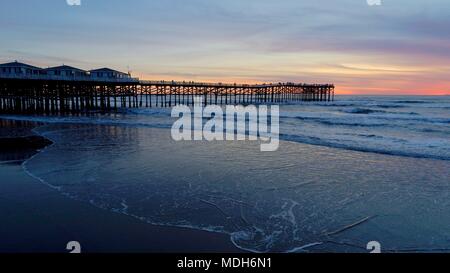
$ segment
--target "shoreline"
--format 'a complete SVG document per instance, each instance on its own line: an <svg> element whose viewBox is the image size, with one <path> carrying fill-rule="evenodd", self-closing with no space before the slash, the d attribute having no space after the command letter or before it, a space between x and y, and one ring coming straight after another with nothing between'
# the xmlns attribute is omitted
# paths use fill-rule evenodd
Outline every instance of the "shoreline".
<svg viewBox="0 0 450 273"><path fill-rule="evenodd" d="M0 173L3 181L0 196L0 213L4 222L0 228L0 252L6 253L53 252L68 252L65 245L70 241L79 241L83 252L104 253L141 253L145 252L154 253L186 253L190 252L237 253L245 252L234 245L229 235L220 233L186 228L154 225L123 214L102 209L89 204L69 198L27 174L21 164L53 142L41 136L32 135L31 128L19 134L14 133L6 137L8 129L0 133ZM5 129L4 122L1 129ZM0 123L5 120L0 119Z"/></svg>

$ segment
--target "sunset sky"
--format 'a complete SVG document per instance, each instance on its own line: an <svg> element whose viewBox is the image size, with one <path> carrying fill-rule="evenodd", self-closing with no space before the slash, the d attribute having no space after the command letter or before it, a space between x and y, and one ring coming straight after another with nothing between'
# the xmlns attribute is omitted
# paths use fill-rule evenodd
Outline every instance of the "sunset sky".
<svg viewBox="0 0 450 273"><path fill-rule="evenodd" d="M68 6L65 0L2 0L0 4L0 62L17 60L44 67L65 64L91 69L106 66L124 71L131 70L134 76L146 79L187 80L215 82L286 82L335 83L339 94L450 94L450 0L383 0L381 6L369 6L365 0L131 0L82 0L82 6Z"/></svg>

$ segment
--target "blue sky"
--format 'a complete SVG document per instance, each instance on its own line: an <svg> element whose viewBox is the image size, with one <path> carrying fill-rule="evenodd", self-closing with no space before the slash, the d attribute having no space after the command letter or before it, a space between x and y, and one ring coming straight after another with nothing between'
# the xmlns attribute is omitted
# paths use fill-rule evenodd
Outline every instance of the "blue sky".
<svg viewBox="0 0 450 273"><path fill-rule="evenodd" d="M106 66L125 71L129 68L134 75L149 79L164 79L233 82L335 82L340 93L385 94L450 94L450 0L383 0L381 6L368 6L365 0L318 0L314 1L294 0L160 0L82 0L82 6L68 6L65 0L2 0L0 4L0 61L19 60L41 66L68 64L87 69Z"/></svg>

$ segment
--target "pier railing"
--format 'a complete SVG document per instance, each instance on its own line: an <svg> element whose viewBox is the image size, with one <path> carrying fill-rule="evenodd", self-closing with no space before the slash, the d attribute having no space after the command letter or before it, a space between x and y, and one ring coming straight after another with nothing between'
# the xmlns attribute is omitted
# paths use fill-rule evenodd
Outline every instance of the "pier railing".
<svg viewBox="0 0 450 273"><path fill-rule="evenodd" d="M140 80L140 85L163 85L186 86L197 86L216 87L249 88L251 87L256 88L261 88L277 86L300 86L298 87L307 86L324 86L327 84L318 84L296 83L273 83L251 84L225 83L208 83L204 82L186 81L166 81L162 80L160 81ZM331 84L328 86L332 86Z"/></svg>

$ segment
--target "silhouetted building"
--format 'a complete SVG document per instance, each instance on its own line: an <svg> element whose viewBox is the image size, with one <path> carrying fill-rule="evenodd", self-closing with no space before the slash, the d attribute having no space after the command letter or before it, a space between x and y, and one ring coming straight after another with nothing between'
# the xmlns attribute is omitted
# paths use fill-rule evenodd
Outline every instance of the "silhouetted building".
<svg viewBox="0 0 450 273"><path fill-rule="evenodd" d="M0 64L0 74L7 76L16 76L18 77L23 76L40 75L44 73L43 69L30 65L22 63L16 61L14 62L7 63L3 64Z"/></svg>
<svg viewBox="0 0 450 273"><path fill-rule="evenodd" d="M106 80L111 79L109 80L124 79L131 79L131 75L128 73L126 73L118 71L108 68L103 68L99 69L95 69L88 72L90 72L91 79L96 80Z"/></svg>
<svg viewBox="0 0 450 273"><path fill-rule="evenodd" d="M45 69L46 74L49 76L53 77L72 78L87 78L89 77L89 73L87 71L77 68L65 65L61 65L63 66L52 67Z"/></svg>

